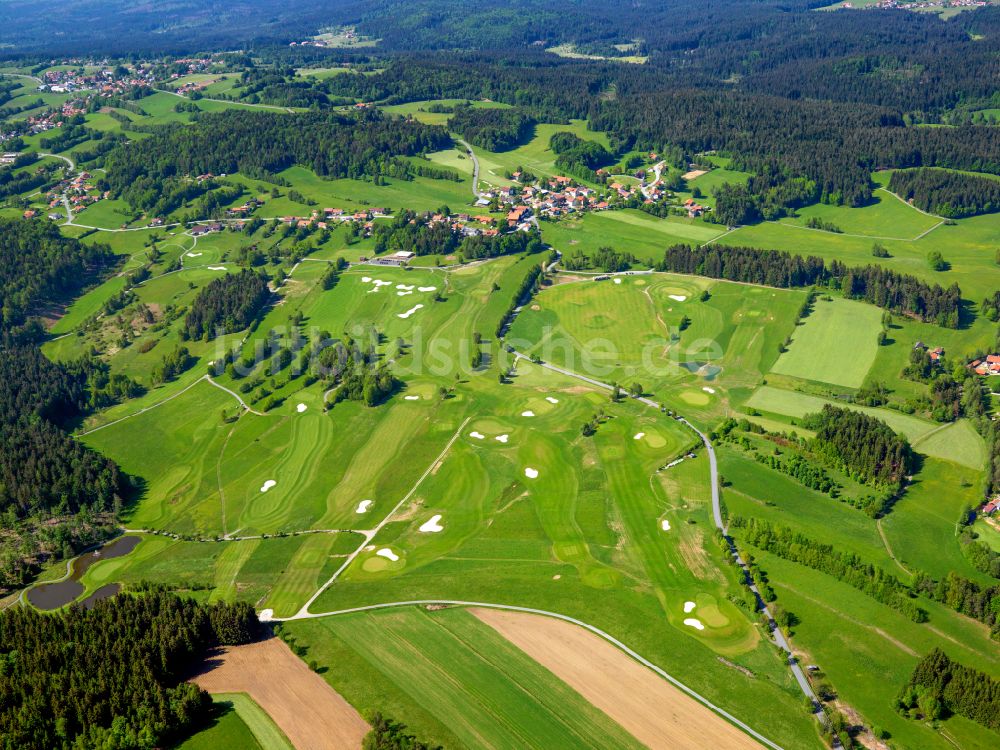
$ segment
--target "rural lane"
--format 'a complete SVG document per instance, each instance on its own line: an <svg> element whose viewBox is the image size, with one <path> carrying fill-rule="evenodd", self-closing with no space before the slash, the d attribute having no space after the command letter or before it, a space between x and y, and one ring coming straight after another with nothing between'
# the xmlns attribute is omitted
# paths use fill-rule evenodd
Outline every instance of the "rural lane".
<svg viewBox="0 0 1000 750"><path fill-rule="evenodd" d="M818 700L796 658L793 654L789 643L775 621L758 588L750 576L748 568L730 537L722 515L716 453L708 436L683 417L675 413L674 419L687 427L700 438L708 454L709 460L713 518L715 525L727 540L731 555L743 572L746 583L757 599L759 609L766 615L771 633L775 643L784 652L791 671L803 693L818 706ZM544 362L535 362L536 365L585 382L609 391L614 391L614 386L564 368ZM664 407L647 397L639 396L632 398L662 412ZM532 360L520 352L514 351L515 360Z"/></svg>
<svg viewBox="0 0 1000 750"><path fill-rule="evenodd" d="M479 185L480 165L472 147L469 143L462 139L457 139L457 142L464 146L474 165L474 170L472 188L474 195L477 199L482 198L482 195L479 190Z"/></svg>

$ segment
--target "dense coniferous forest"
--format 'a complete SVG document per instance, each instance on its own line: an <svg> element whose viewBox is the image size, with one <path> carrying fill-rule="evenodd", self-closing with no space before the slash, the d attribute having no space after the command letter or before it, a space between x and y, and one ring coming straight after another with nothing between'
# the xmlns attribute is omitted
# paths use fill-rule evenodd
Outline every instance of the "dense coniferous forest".
<svg viewBox="0 0 1000 750"><path fill-rule="evenodd" d="M100 184L138 208L163 213L176 205L162 205L164 188L175 193L180 187L195 189L194 177L212 174L227 174L240 171L252 176L266 176L297 164L306 166L325 178L360 178L386 174L405 178L410 174L409 164L395 157L446 148L452 141L444 129L368 111L349 116L330 113L293 114L230 110L201 116L193 126L174 126L163 129L140 143L121 146L107 155L105 162L107 173Z"/></svg>
<svg viewBox="0 0 1000 750"><path fill-rule="evenodd" d="M995 680L985 673L952 660L941 649L935 648L917 664L907 685L898 698L899 710L918 713L927 719L942 718L950 713L958 714L995 731L1000 731L1000 681Z"/></svg>
<svg viewBox="0 0 1000 750"><path fill-rule="evenodd" d="M945 289L938 285L930 285L912 276L899 274L878 266L848 267L836 260L827 265L822 258L795 256L783 251L727 246L716 243L696 248L682 244L669 247L665 252L663 260L657 264L657 270L699 275L734 281L785 288L827 285L842 288L845 297L863 300L892 311L953 328L959 324L961 292L956 284Z"/></svg>
<svg viewBox="0 0 1000 750"><path fill-rule="evenodd" d="M529 138L536 121L519 108L480 108L469 106L459 106L448 120L449 128L459 133L472 144L491 151L499 152L511 149Z"/></svg>
<svg viewBox="0 0 1000 750"><path fill-rule="evenodd" d="M4 347L0 357L0 511L13 509L17 517L41 513L63 514L77 512L84 508L94 512L112 512L125 493L124 481L114 463L72 439L58 425L82 412L86 404L86 377L50 361L34 346Z"/></svg>
<svg viewBox="0 0 1000 750"><path fill-rule="evenodd" d="M55 614L41 614L29 608L12 607L0 613L0 746L6 750L46 750L78 748L141 748L152 750L184 736L208 716L211 701L207 693L184 679L213 646L247 643L256 635L257 617L247 603L204 605L161 592L138 596L122 595L98 602L91 611L75 607Z"/></svg>
<svg viewBox="0 0 1000 750"><path fill-rule="evenodd" d="M202 339L209 340L219 335L243 330L254 320L271 295L266 280L257 272L244 270L237 274L228 274L216 279L201 289L193 301L184 322L183 335L192 340Z"/></svg>
<svg viewBox="0 0 1000 750"><path fill-rule="evenodd" d="M55 225L43 219L29 221L0 219L0 310L2 314L0 326L5 334L25 323L29 315L48 303L58 303L74 296L103 269L115 262L115 257L105 245L81 243L75 239L63 237Z"/></svg>
<svg viewBox="0 0 1000 750"><path fill-rule="evenodd" d="M895 171L890 178L889 189L923 210L949 218L959 218L981 214L1000 212L1000 180L987 177L963 174L939 169L924 168L920 169Z"/></svg>
<svg viewBox="0 0 1000 750"><path fill-rule="evenodd" d="M821 412L806 416L803 420L803 426L816 432L816 436L812 443L813 450L839 466L849 474L863 482L892 487L898 487L906 476L915 469L915 456L906 439L892 430L885 422L858 411L826 405Z"/></svg>

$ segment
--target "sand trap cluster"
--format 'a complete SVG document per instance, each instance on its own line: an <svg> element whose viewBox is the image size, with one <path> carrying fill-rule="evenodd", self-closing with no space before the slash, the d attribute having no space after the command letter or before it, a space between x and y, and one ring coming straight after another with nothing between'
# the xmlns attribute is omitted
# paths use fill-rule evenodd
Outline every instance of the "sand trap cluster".
<svg viewBox="0 0 1000 750"><path fill-rule="evenodd" d="M639 432L634 435L634 440L638 440L642 439L645 435L645 433L643 432Z"/></svg>
<svg viewBox="0 0 1000 750"><path fill-rule="evenodd" d="M400 297L409 295L413 293L412 291L397 291L397 296L401 296Z"/></svg>
<svg viewBox="0 0 1000 750"><path fill-rule="evenodd" d="M299 403L296 408L296 411L299 413L306 412L307 408L306 404L302 403Z"/></svg>
<svg viewBox="0 0 1000 750"><path fill-rule="evenodd" d="M266 492L272 488L276 485L276 480L270 479L264 482L260 489L262 493Z"/></svg>
<svg viewBox="0 0 1000 750"><path fill-rule="evenodd" d="M405 313L398 314L397 318L398 317L402 319L407 319L417 311L425 306L421 304L417 304Z"/></svg>
<svg viewBox="0 0 1000 750"><path fill-rule="evenodd" d="M671 294L670 293L669 298L674 300L678 302L683 302L688 298L684 295L681 295Z"/></svg>
<svg viewBox="0 0 1000 750"><path fill-rule="evenodd" d="M479 440L483 440L486 436L477 431L473 431L469 433L471 437Z"/></svg>
<svg viewBox="0 0 1000 750"><path fill-rule="evenodd" d="M364 283L369 283L372 281L371 277L365 276L363 276L361 280Z"/></svg>
<svg viewBox="0 0 1000 750"><path fill-rule="evenodd" d="M696 607L696 603L692 601L685 601L683 610L685 614L687 614L693 611Z"/></svg>
<svg viewBox="0 0 1000 750"><path fill-rule="evenodd" d="M420 397L416 395L406 395L405 397L404 395L404 400L411 401L421 400L420 399Z"/></svg>
<svg viewBox="0 0 1000 750"><path fill-rule="evenodd" d="M400 557L389 548L382 548L376 552L376 555L383 557L393 562L399 561Z"/></svg>
<svg viewBox="0 0 1000 750"><path fill-rule="evenodd" d="M530 410L526 410L521 413L522 418L523 417L534 417L535 415L533 411Z"/></svg>
<svg viewBox="0 0 1000 750"><path fill-rule="evenodd" d="M418 287L418 291L423 292L431 292L436 290L436 286L420 286L422 287Z"/></svg>
<svg viewBox="0 0 1000 750"><path fill-rule="evenodd" d="M661 520L661 529L664 531L669 531L671 527L669 521L665 519Z"/></svg>
<svg viewBox="0 0 1000 750"><path fill-rule="evenodd" d="M505 444L507 443L509 439L509 435L507 434L501 434L503 435L496 436L494 439L499 442Z"/></svg>
<svg viewBox="0 0 1000 750"><path fill-rule="evenodd" d="M367 512L373 502L371 499L361 500L356 509L356 514L362 514Z"/></svg>
<svg viewBox="0 0 1000 750"><path fill-rule="evenodd" d="M374 286L368 293L373 293L377 292L384 286L391 286L393 282L381 280L368 277L362 277L362 281L365 283L370 283Z"/></svg>
<svg viewBox="0 0 1000 750"><path fill-rule="evenodd" d="M548 402L552 404L558 404L559 400L553 397L549 396L548 396L544 399Z"/></svg>
<svg viewBox="0 0 1000 750"><path fill-rule="evenodd" d="M713 395L715 393L715 389L711 387L705 386L702 389L703 391Z"/></svg>
<svg viewBox="0 0 1000 750"><path fill-rule="evenodd" d="M524 469L525 476L532 479L537 478L539 474L538 470L533 468L529 467Z"/></svg>
<svg viewBox="0 0 1000 750"><path fill-rule="evenodd" d="M202 253L198 253L188 252L186 255L192 258L199 257L203 254Z"/></svg>
<svg viewBox="0 0 1000 750"><path fill-rule="evenodd" d="M700 631L705 629L704 625L701 621L696 618L685 618L683 622L686 625L694 628Z"/></svg>
<svg viewBox="0 0 1000 750"><path fill-rule="evenodd" d="M398 290L412 291L415 288L414 285L398 284L394 287Z"/></svg>
<svg viewBox="0 0 1000 750"><path fill-rule="evenodd" d="M443 530L444 528L440 523L442 516L441 514L435 514L427 521L419 527L419 531L423 533L437 533Z"/></svg>
<svg viewBox="0 0 1000 750"><path fill-rule="evenodd" d="M224 266L207 266L207 269L210 270L218 271L222 271L226 270Z"/></svg>

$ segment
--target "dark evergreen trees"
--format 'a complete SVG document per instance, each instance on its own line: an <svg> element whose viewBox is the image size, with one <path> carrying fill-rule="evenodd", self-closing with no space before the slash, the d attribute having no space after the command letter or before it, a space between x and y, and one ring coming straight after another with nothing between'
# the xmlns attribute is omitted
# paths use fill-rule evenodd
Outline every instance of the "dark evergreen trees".
<svg viewBox="0 0 1000 750"><path fill-rule="evenodd" d="M134 596L124 594L98 602L91 611L75 607L59 613L43 614L29 608L12 607L0 612L0 746L5 750L48 750L74 747L159 748L183 736L205 717L210 701L206 692L183 680L213 646L243 644L255 637L257 618L248 603L205 605L160 591Z"/></svg>
<svg viewBox="0 0 1000 750"><path fill-rule="evenodd" d="M908 170L896 170L889 180L889 189L904 199L912 202L921 209L949 218L958 218L988 213L1000 212L1000 180L939 169L923 168Z"/></svg>
<svg viewBox="0 0 1000 750"><path fill-rule="evenodd" d="M184 322L183 334L186 338L194 340L202 339L210 340L218 335L244 330L255 318L270 297L270 293L266 280L259 274L249 270L244 270L237 274L228 274L216 279L201 289L193 302Z"/></svg>
<svg viewBox="0 0 1000 750"><path fill-rule="evenodd" d="M980 671L951 660L941 649L935 648L916 665L908 684L903 690L898 700L899 708L906 710L915 709L927 718L934 719L936 710L943 709L939 714L946 712L961 715L995 731L1000 731L1000 682Z"/></svg>
<svg viewBox="0 0 1000 750"><path fill-rule="evenodd" d="M448 123L451 129L459 133L472 144L494 152L505 151L513 148L530 137L536 121L520 108L503 108L462 106L456 108Z"/></svg>

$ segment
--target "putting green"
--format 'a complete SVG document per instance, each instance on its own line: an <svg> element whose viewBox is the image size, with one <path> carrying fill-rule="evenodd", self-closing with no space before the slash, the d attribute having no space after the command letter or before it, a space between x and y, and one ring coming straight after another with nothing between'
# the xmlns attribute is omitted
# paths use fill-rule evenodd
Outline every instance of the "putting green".
<svg viewBox="0 0 1000 750"><path fill-rule="evenodd" d="M698 391L684 390L679 395L680 399L689 404L696 406L701 406L708 405L710 401L708 394Z"/></svg>

